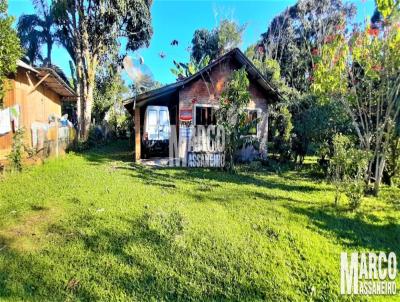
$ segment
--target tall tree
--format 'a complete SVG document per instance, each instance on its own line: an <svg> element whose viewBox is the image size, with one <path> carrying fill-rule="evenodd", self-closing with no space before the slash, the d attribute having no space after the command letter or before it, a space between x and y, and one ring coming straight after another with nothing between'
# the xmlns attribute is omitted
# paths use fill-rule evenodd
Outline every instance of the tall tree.
<svg viewBox="0 0 400 302"><path fill-rule="evenodd" d="M2 107L2 100L4 95L5 89L4 81L6 80L6 76L15 71L17 67L17 60L22 56L22 51L20 46L20 42L16 32L13 28L12 25L14 21L14 18L7 15L7 1L1 0L0 3L0 107Z"/></svg>
<svg viewBox="0 0 400 302"><path fill-rule="evenodd" d="M127 96L129 89L125 84L121 76L118 72L116 67L112 64L107 66L106 66L99 69L96 74L96 85L94 93L94 103L93 112L92 116L99 122L103 120L106 113L113 105L121 103Z"/></svg>
<svg viewBox="0 0 400 302"><path fill-rule="evenodd" d="M202 59L208 56L211 61L213 60L241 44L242 40L242 35L245 29L245 25L241 26L235 22L230 20L224 19L219 23L218 27L211 30L205 29L199 29L194 32L192 43L192 51L191 55L196 63L200 63Z"/></svg>
<svg viewBox="0 0 400 302"><path fill-rule="evenodd" d="M22 46L26 51L26 55L32 65L38 60L43 61L43 63L50 65L52 64L51 56L54 43L55 43L57 34L56 33L53 15L51 7L48 4L47 0L33 0L36 14L22 15L19 19L17 27ZM45 44L47 48L47 55L44 59L41 54L41 47Z"/></svg>
<svg viewBox="0 0 400 302"><path fill-rule="evenodd" d="M78 102L78 116L80 127L80 137L86 139L89 132L93 102L94 89L96 84L95 79L97 68L104 58L112 53L118 53L120 46L120 38L126 38L126 50L134 51L143 46L148 46L152 33L150 9L152 0L118 0L114 1L104 0L54 0L53 5L54 16L62 35L61 42L70 54L75 65L78 95L82 96Z"/></svg>
<svg viewBox="0 0 400 302"><path fill-rule="evenodd" d="M342 32L337 33L330 42L322 46L315 69L313 87L316 92L328 97L329 100L338 100L351 119L362 149L369 159L368 170L366 176L367 183L374 183L374 193L378 194L386 162L391 140L400 111L400 36L398 2L390 1L393 6L397 5L397 9L388 9L386 5L388 1L382 1L385 6L380 11L384 20L379 27L377 24L369 24L364 30L356 30L348 37Z"/></svg>
<svg viewBox="0 0 400 302"><path fill-rule="evenodd" d="M201 61L204 57L208 56L210 58L215 58L218 54L218 39L215 30L201 29L197 29L194 33L192 41L192 52L191 54L193 58L197 63Z"/></svg>
<svg viewBox="0 0 400 302"><path fill-rule="evenodd" d="M264 55L278 61L281 68L281 73L288 84L301 92L307 92L310 86L310 79L312 72L315 51L338 30L345 27L348 20L353 17L355 13L355 9L354 5L343 4L342 0L322 0L318 1L310 0L299 0L296 4L288 8L282 13L273 19L270 24L267 31L262 36L258 49Z"/></svg>

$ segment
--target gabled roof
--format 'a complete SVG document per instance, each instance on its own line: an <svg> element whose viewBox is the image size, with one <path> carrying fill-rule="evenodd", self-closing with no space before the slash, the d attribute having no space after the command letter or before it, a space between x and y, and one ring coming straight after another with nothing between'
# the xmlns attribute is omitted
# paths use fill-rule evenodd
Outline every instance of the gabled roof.
<svg viewBox="0 0 400 302"><path fill-rule="evenodd" d="M170 84L157 89L152 90L144 93L132 98L127 99L124 103L125 108L129 111L132 112L135 102L139 103L143 102L147 100L152 100L156 98L173 92L193 81L201 77L203 73L214 67L223 61L227 59L232 57L236 59L241 65L245 67L247 72L256 80L265 91L267 93L272 97L273 101L277 101L282 98L278 91L272 87L270 83L246 56L237 48L236 48L213 61L208 65L196 73L186 78L175 83Z"/></svg>
<svg viewBox="0 0 400 302"><path fill-rule="evenodd" d="M30 71L34 73L39 80L43 80L43 84L55 92L62 97L67 98L73 99L77 97L77 95L71 86L63 80L60 76L54 69L46 67L39 67L35 68L27 64L20 60L18 60L17 65L19 67Z"/></svg>

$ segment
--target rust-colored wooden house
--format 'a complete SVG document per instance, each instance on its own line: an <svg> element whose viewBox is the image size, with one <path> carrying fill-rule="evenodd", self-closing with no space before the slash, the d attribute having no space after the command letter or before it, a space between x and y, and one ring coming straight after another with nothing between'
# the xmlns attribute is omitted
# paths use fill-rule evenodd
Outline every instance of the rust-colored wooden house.
<svg viewBox="0 0 400 302"><path fill-rule="evenodd" d="M250 88L251 100L248 106L249 114L257 115L258 121L256 137L266 140L268 131L268 108L270 104L280 99L278 92L272 87L268 81L244 54L240 50L236 48L212 62L208 66L191 76L177 82L142 94L125 102L125 108L134 116L135 128L135 159L139 161L142 157L141 146L141 141L143 134L143 124L144 114L146 107L151 105L168 106L170 117L170 124L177 127L176 133L182 133L182 127L196 126L199 122L200 117L209 115L210 108L217 108L219 104L219 97L232 71L244 67L247 71L250 83ZM189 116L189 126L188 123L187 116ZM265 147L266 142L262 142Z"/></svg>
<svg viewBox="0 0 400 302"><path fill-rule="evenodd" d="M76 94L74 91L57 72L50 68L35 68L19 60L16 73L9 76L7 83L7 90L3 100L3 108L11 108L16 105L19 109L19 127L25 128L25 144L32 147L32 124L36 123L45 125L49 123L49 116L61 116L63 102L72 102L76 101ZM0 135L0 160L5 158L11 149L12 139L15 129L13 124L10 132Z"/></svg>

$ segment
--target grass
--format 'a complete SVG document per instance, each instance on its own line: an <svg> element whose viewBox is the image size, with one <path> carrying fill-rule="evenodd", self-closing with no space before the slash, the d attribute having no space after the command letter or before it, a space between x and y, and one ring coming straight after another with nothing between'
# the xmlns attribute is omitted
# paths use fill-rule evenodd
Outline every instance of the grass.
<svg viewBox="0 0 400 302"><path fill-rule="evenodd" d="M310 177L307 171L287 171L278 175L264 171L259 172L243 171L235 175L207 169L152 169L130 163L132 156L125 141L83 154L68 154L64 159L47 161L44 165L30 168L21 174L10 175L0 182L0 276L0 300L59 301L152 301L191 300L302 301L309 300L326 301L359 300L366 299L359 297L343 297L339 295L339 272L340 251L393 251L400 256L400 190L384 188L380 199L366 197L359 211L348 211L346 204L333 208L333 188L324 182ZM396 298L379 297L371 300L387 301Z"/></svg>

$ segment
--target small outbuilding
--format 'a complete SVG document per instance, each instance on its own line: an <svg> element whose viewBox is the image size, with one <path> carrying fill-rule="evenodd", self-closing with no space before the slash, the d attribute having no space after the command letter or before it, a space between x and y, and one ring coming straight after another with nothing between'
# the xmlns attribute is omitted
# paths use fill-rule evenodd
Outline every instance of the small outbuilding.
<svg viewBox="0 0 400 302"><path fill-rule="evenodd" d="M185 131L194 126L203 125L207 126L216 122L213 114L219 105L219 97L232 71L245 67L250 83L249 89L251 96L251 100L248 105L249 118L258 120L257 128L250 134L260 139L260 147L257 152L267 152L266 148L268 128L269 105L280 100L280 95L253 64L239 49L235 48L212 62L207 66L193 75L166 86L147 92L127 100L124 105L134 118L135 130L135 159L140 160L143 156L141 149L141 145L144 134L143 125L147 106L168 106L170 126L175 128L172 132L182 136L191 131ZM251 152L243 150L242 155L244 160L251 159Z"/></svg>
<svg viewBox="0 0 400 302"><path fill-rule="evenodd" d="M26 146L35 148L39 151L45 142L58 140L63 136L68 140L70 131L65 128L61 130L61 125L53 121L61 117L63 104L75 104L77 97L75 92L69 84L52 68L35 68L19 60L16 73L9 76L6 85L6 91L3 101L3 109L0 109L0 159L4 159L11 149L13 135L17 129L24 128L25 130L24 142Z"/></svg>

